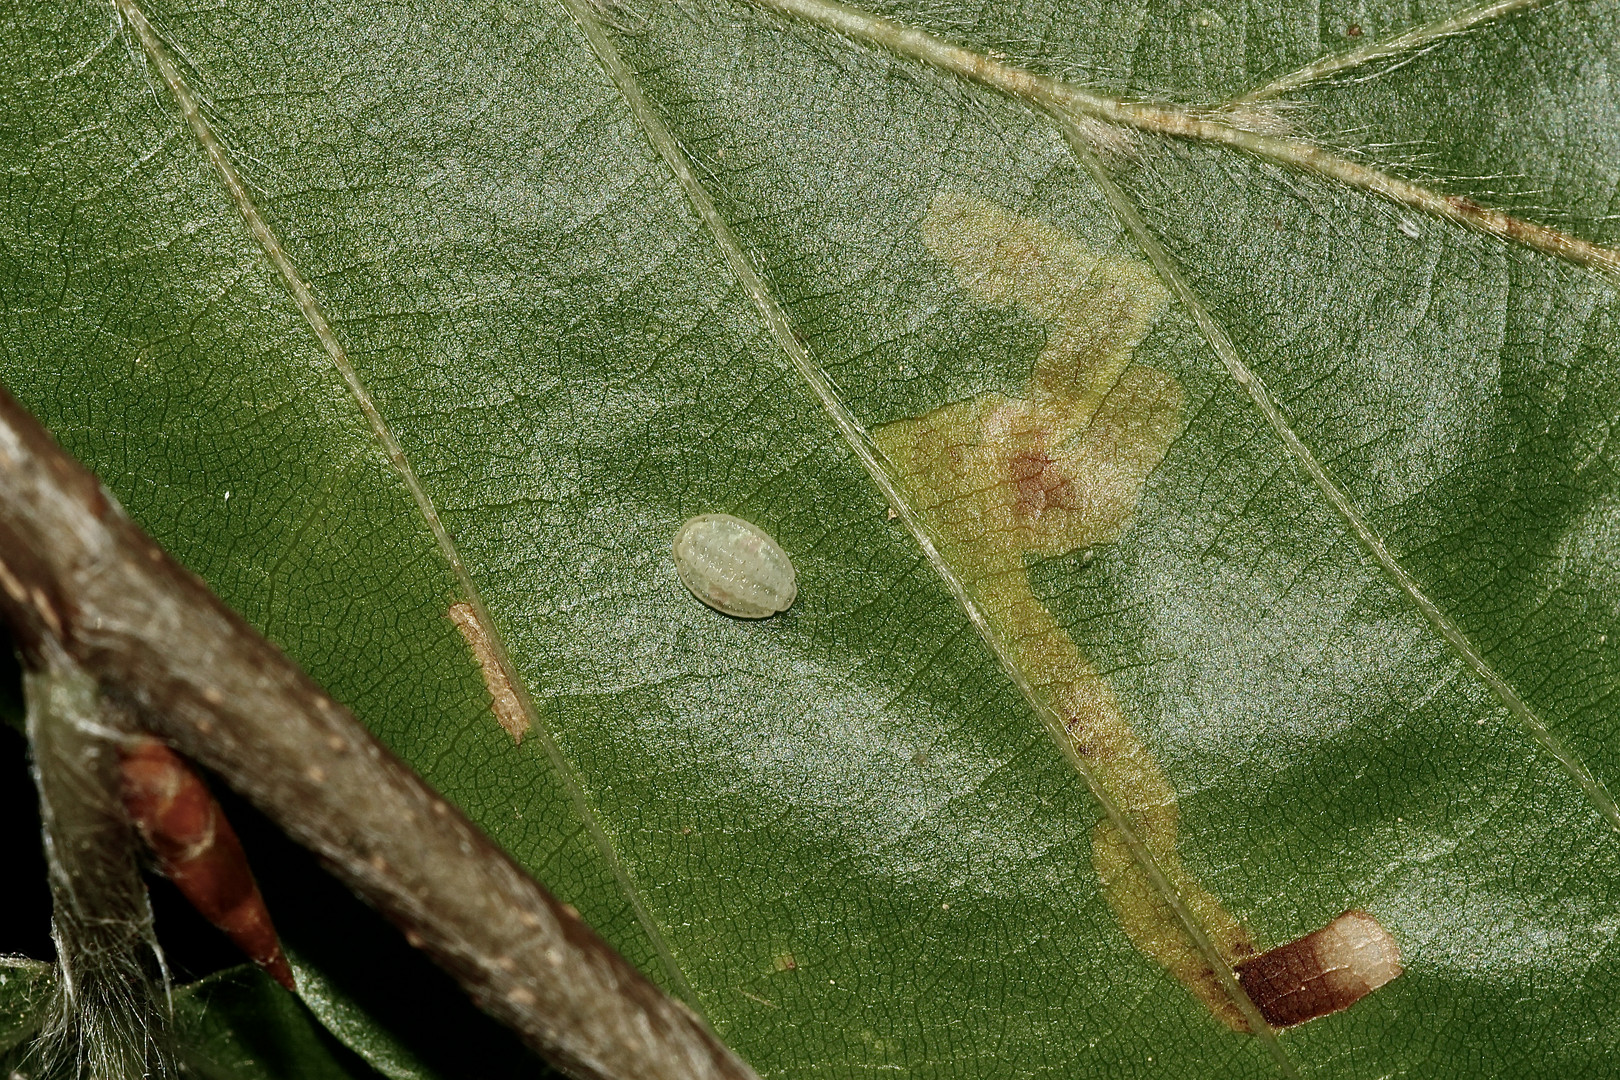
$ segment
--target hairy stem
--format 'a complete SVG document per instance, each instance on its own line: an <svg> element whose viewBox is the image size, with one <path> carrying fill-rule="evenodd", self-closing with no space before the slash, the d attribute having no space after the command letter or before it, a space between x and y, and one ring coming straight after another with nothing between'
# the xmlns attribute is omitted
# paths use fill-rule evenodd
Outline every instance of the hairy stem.
<svg viewBox="0 0 1620 1080"><path fill-rule="evenodd" d="M168 1006L165 974L153 934L148 896L134 856L136 839L118 800L118 737L94 680L57 649L48 650L47 667L24 675L28 730L41 809L53 907L52 933L57 953L58 976L55 999L36 1051L43 1076L122 1080L173 1074L167 1051Z"/></svg>

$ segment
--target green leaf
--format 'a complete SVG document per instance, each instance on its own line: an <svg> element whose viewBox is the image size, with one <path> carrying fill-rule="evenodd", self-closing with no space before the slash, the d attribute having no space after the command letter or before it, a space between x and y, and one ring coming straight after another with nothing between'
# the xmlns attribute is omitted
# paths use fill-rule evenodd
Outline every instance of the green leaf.
<svg viewBox="0 0 1620 1080"><path fill-rule="evenodd" d="M184 1064L189 1073L211 1080L374 1080L378 1075L331 1037L297 1001L255 968L245 966L228 970L180 989L175 995L176 1033L185 1048Z"/></svg>
<svg viewBox="0 0 1620 1080"><path fill-rule="evenodd" d="M1620 380L1611 244L1618 242L1620 8L1611 3L1504 4L1492 19L1442 7L1011 2L989 10L901 4L882 11L934 36L901 40L861 13L803 0L799 19L732 2L558 7L501 3L192 5L23 1L0 10L0 376L145 525L650 975L697 1006L763 1074L1242 1076L1597 1075L1615 1051L1620 838L1608 789L1619 783L1615 427ZM1288 942L1352 906L1372 913L1400 942L1406 973L1350 1009L1267 1040L1235 1033L1133 941L1182 933L1160 891L1131 884L1149 855L1214 950ZM711 510L757 522L794 557L799 600L770 621L736 622L699 605L677 582L667 546L681 520ZM1050 506L1063 528L975 529L926 433L961 415L1019 417L1029 456L984 459L983 515ZM497 723L478 664L448 614L461 601L486 609L534 713L520 746ZM1371 41L1392 49L1234 112L1194 112ZM1096 281L1125 282L1137 335L1093 308ZM1002 293L985 272L1013 236L1037 253ZM1084 691L1108 702L1086 740L1057 737ZM1112 375L1062 384L1101 327ZM167 73L135 30L139 10L175 63ZM243 219L256 213L284 272ZM1118 391L1153 386L1158 412ZM1044 423L1078 433L1043 450ZM1115 810L1108 826L1077 765ZM1045 398L1039 356L1062 385Z"/></svg>
<svg viewBox="0 0 1620 1080"><path fill-rule="evenodd" d="M0 1056L10 1055L34 1035L43 1023L53 981L51 966L41 962L13 956L0 956Z"/></svg>

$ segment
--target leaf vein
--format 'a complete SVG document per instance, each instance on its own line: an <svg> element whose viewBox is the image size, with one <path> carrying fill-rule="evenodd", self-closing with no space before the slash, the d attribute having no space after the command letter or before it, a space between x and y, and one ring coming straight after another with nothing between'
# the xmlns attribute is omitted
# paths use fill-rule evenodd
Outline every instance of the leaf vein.
<svg viewBox="0 0 1620 1080"><path fill-rule="evenodd" d="M1016 662L1011 648L991 624L987 612L973 599L965 583L939 551L919 512L906 500L881 453L839 396L835 386L795 333L784 309L753 265L745 247L699 178L673 133L646 98L637 79L587 0L562 0L653 146L669 167L692 208L715 241L726 264L762 318L769 333L808 386L864 468L920 546L927 559L1031 710L1039 717L1125 843L1132 856L1218 978L1254 1032L1264 1041L1284 1077L1295 1078L1299 1072L1243 989L1203 926L1160 866L1119 802L1069 738L1065 723Z"/></svg>
<svg viewBox="0 0 1620 1080"><path fill-rule="evenodd" d="M1492 20L1537 6L1545 0L1498 0L1415 28L1387 40L1370 42L1357 48L1319 59L1230 100L1227 107L1245 105L1276 97L1351 69L1382 59L1405 55L1399 66L1416 57L1441 39L1459 34ZM1386 74L1393 66L1377 73Z"/></svg>
<svg viewBox="0 0 1620 1080"><path fill-rule="evenodd" d="M1346 157L1307 139L1275 134L1242 125L1242 121L1256 118L1162 101L1130 101L1096 93L1056 78L1039 75L936 37L924 31L834 0L749 0L760 9L806 21L859 42L880 47L1046 110L1065 113L1079 121L1088 120L1165 136L1226 146L1268 162L1335 181L1419 212L1595 270L1611 282L1620 281L1620 250L1585 240L1564 231L1516 217L1463 196L1450 196Z"/></svg>

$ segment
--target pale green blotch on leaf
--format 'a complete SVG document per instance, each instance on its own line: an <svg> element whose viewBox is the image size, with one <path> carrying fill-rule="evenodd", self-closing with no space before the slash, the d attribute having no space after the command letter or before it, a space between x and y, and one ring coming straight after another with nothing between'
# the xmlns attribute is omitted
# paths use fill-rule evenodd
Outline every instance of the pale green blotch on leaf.
<svg viewBox="0 0 1620 1080"><path fill-rule="evenodd" d="M1022 398L990 392L880 427L872 434L957 575L1042 703L1061 724L1062 736L1129 818L1151 854L1229 965L1254 953L1254 946L1235 918L1183 868L1177 850L1176 792L1131 727L1115 695L1031 589L1027 559L1065 555L1117 539L1130 521L1146 480L1181 427L1182 387L1165 373L1131 360L1170 297L1147 263L1105 254L1063 232L972 196L945 192L934 198L922 226L928 251L950 265L964 290L987 304L1017 304L1046 324L1047 337ZM1172 973L1222 1020L1238 1030L1247 1025L1204 955L1191 940L1112 822L1104 819L1093 833L1093 862L1120 924L1134 945Z"/></svg>

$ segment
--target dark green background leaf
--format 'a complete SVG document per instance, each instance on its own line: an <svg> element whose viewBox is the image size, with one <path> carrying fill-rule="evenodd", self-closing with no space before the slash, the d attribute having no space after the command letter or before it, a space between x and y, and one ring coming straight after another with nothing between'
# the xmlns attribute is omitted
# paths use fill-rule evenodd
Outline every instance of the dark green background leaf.
<svg viewBox="0 0 1620 1080"><path fill-rule="evenodd" d="M0 1057L6 1059L38 1030L43 1022L52 982L51 969L41 962L21 957L0 957Z"/></svg>
<svg viewBox="0 0 1620 1080"><path fill-rule="evenodd" d="M184 123L105 3L13 4L0 13L0 376L154 533L650 974L692 1000L763 1074L1273 1076L1263 1048L1226 1030L1124 939L1090 868L1095 806L785 358L574 24L548 4L267 4L234 10L166 1L148 13L173 43L271 227L308 280L460 550L561 751L559 772L536 734L514 749L446 612L458 587L423 518ZM1120 543L1036 564L1035 590L1108 679L1179 793L1183 858L1265 944L1291 939L1353 905L1371 910L1401 941L1407 974L1356 1007L1282 1037L1310 1076L1600 1075L1613 1070L1620 835L1370 557L1178 306L1136 354L1183 384L1187 421ZM1615 714L1617 328L1614 287L1589 273L1230 152L1141 138L1115 168L1121 185L1307 445L1439 608L1600 781L1620 776ZM1045 121L988 93L742 5L686 3L614 12L627 61L857 420L872 427L987 390L1018 391L1045 333L1025 312L975 302L921 243L920 220L939 191L966 192L1138 258L1097 187ZM1602 242L1617 239L1619 8L1575 1L1521 12L1446 41L1394 71L1305 90L1295 124L1397 170ZM1083 3L885 9L954 40L1135 94L1216 100L1360 41L1392 36L1447 12L1404 5L1217 7ZM801 598L783 618L738 624L699 606L677 584L666 547L680 520L713 509L758 521L795 556Z"/></svg>
<svg viewBox="0 0 1620 1080"><path fill-rule="evenodd" d="M374 1080L378 1075L319 1026L294 998L252 967L237 967L193 984L176 993L176 1034L185 1047L183 1062L190 1074L209 1080Z"/></svg>

